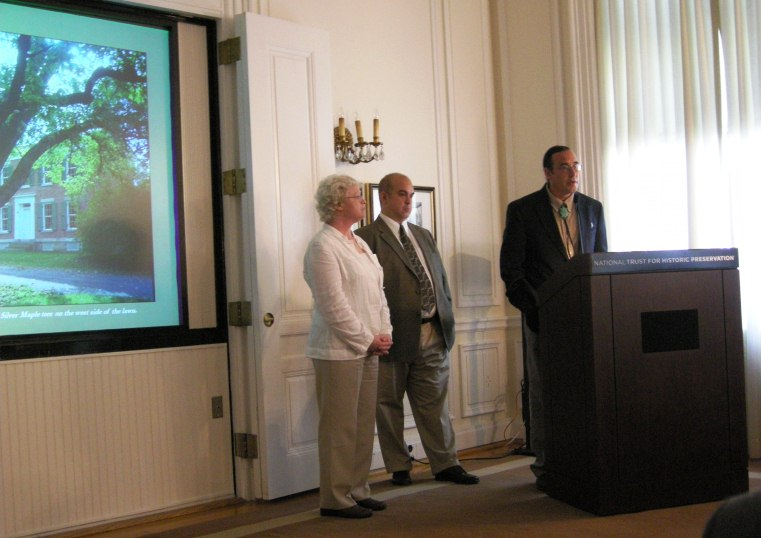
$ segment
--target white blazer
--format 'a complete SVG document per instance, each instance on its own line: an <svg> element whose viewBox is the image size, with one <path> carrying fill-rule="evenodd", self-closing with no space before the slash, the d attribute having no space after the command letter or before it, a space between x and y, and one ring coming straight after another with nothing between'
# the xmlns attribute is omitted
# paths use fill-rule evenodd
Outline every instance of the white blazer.
<svg viewBox="0 0 761 538"><path fill-rule="evenodd" d="M383 269L365 241L355 235L356 241L364 252L359 254L353 243L332 226L325 224L311 241L304 256L304 277L311 290L314 301L311 330L308 338L306 354L309 358L332 360L346 360L364 358L376 334L392 334L389 311L383 287Z"/></svg>

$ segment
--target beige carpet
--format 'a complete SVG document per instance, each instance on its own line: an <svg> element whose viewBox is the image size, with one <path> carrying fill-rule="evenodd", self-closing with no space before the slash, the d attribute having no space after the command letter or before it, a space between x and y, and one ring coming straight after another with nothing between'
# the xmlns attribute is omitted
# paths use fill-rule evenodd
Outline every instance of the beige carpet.
<svg viewBox="0 0 761 538"><path fill-rule="evenodd" d="M406 487L393 487L384 476L373 485L373 497L386 500L389 508L361 521L320 517L317 510L315 493L286 501L267 516L259 512L239 514L226 518L152 536L207 536L217 538L255 536L300 537L310 536L339 537L343 536L402 537L406 536L443 538L452 537L600 537L684 537L699 538L710 515L721 504L717 502L603 517L595 516L553 499L536 490L528 465L532 458L515 456L492 461L463 463L467 469L481 476L481 483L472 487L435 482L425 470L416 475L414 485ZM757 462L751 469L750 489L761 489L761 465Z"/></svg>

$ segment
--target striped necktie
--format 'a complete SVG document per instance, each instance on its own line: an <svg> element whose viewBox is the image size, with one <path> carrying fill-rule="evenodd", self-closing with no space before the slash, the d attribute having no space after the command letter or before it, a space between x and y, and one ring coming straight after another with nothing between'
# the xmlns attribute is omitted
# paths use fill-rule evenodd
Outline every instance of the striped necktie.
<svg viewBox="0 0 761 538"><path fill-rule="evenodd" d="M409 238L406 233L403 225L400 225L399 232L400 240L406 254L413 268L420 283L421 291L422 312L430 314L435 306L435 297L431 282Z"/></svg>

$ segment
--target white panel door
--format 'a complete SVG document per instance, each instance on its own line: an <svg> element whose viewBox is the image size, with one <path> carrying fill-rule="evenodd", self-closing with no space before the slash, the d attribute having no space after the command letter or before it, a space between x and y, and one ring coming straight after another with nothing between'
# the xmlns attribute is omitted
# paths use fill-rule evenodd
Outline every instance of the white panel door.
<svg viewBox="0 0 761 538"><path fill-rule="evenodd" d="M246 171L247 190L243 199L247 292L252 302L254 324L248 331L251 373L249 385L256 410L251 415L251 431L259 436L259 456L252 479L258 498L271 499L318 487L317 412L312 364L303 356L311 317L312 297L302 275L302 260L307 244L320 225L312 199L319 179L334 172L330 79L329 38L327 32L260 15L246 13L236 17L237 33L241 38L242 58L237 67L241 158Z"/></svg>
<svg viewBox="0 0 761 538"><path fill-rule="evenodd" d="M14 203L14 236L16 240L30 240L35 238L35 200L34 196L24 196L22 197L16 197Z"/></svg>

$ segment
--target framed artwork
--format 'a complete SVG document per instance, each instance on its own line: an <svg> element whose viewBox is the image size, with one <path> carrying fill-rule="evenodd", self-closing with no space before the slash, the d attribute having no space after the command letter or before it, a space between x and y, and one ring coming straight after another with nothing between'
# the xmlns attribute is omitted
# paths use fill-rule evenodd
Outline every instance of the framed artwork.
<svg viewBox="0 0 761 538"><path fill-rule="evenodd" d="M412 203L413 207L407 222L420 226L429 230L435 239L436 235L435 189L432 187L414 187L415 194ZM374 221L378 216L380 212L379 184L366 183L367 216L366 219L368 223Z"/></svg>

